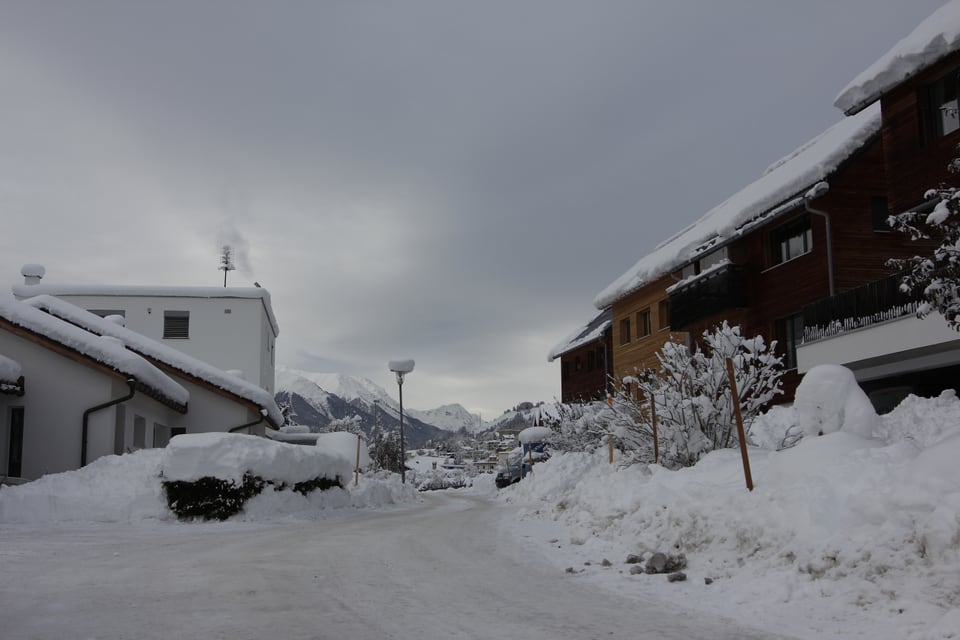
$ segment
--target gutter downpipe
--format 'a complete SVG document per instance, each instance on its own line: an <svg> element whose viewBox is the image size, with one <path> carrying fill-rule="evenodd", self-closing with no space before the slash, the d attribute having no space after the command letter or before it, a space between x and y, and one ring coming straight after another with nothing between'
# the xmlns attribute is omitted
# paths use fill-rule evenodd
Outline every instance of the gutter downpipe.
<svg viewBox="0 0 960 640"><path fill-rule="evenodd" d="M229 429L227 433L235 433L240 431L257 425L261 423L265 420L265 416L261 412L259 419L243 424L237 426Z"/></svg>
<svg viewBox="0 0 960 640"><path fill-rule="evenodd" d="M804 194L803 199L804 206L807 212L816 215L823 217L825 224L827 251L828 283L830 297L835 296L831 230L830 217L828 213L814 208L810 205L809 200L820 197L829 191L829 184L825 182L821 181Z"/></svg>
<svg viewBox="0 0 960 640"><path fill-rule="evenodd" d="M79 466L84 467L87 463L87 447L89 422L89 416L93 413L102 410L129 400L136 394L136 380L133 378L128 378L126 382L129 388L129 393L124 396L92 407L84 411L82 421L81 461Z"/></svg>

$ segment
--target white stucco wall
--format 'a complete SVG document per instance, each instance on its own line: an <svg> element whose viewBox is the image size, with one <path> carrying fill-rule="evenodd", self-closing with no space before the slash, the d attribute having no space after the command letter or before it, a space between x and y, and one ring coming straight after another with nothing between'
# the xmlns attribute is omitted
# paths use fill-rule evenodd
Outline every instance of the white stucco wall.
<svg viewBox="0 0 960 640"><path fill-rule="evenodd" d="M123 310L128 328L224 370L242 370L247 380L274 393L274 370L271 356L274 338L261 298L213 298L117 295L105 296L58 294L60 298L88 310ZM164 312L168 311L189 311L189 339L163 339Z"/></svg>
<svg viewBox="0 0 960 640"><path fill-rule="evenodd" d="M46 474L75 469L80 466L82 421L84 411L95 405L126 395L128 389L125 380L78 362L6 331L0 331L0 352L20 363L23 371L26 393L21 397L2 396L3 415L0 424L0 438L4 443L4 453L9 439L10 407L24 406L24 432L22 477L34 479ZM88 463L101 456L114 453L115 414L113 407L90 415L88 426ZM127 415L130 420L135 410L151 421L167 421L175 411L139 392L129 404ZM0 460L0 471L6 473L8 459L5 454Z"/></svg>

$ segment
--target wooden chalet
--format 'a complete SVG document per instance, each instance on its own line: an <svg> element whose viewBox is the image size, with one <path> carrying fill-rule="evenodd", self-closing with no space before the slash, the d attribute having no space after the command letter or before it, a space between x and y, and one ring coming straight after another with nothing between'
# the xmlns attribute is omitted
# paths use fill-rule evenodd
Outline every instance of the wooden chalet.
<svg viewBox="0 0 960 640"><path fill-rule="evenodd" d="M581 402L602 399L606 396L608 382L612 374L610 353L612 346L610 312L604 310L584 326L579 328L554 348L548 356L548 361L561 360L561 401L565 403Z"/></svg>

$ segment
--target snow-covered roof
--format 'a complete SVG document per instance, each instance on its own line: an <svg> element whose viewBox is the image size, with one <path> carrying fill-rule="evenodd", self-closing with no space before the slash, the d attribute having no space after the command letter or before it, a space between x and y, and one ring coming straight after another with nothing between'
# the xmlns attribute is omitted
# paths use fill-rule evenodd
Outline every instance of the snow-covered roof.
<svg viewBox="0 0 960 640"><path fill-rule="evenodd" d="M252 402L267 412L268 419L275 425L283 425L283 417L271 394L257 385L230 374L209 364L96 315L68 302L49 295L40 295L24 300L22 304L44 311L56 317L78 326L87 332L118 339L131 350L183 373L206 382L229 393Z"/></svg>
<svg viewBox="0 0 960 640"><path fill-rule="evenodd" d="M5 295L0 297L0 319L54 342L136 380L138 388L164 402L183 410L189 399L189 392L142 357L127 349L122 342L112 337L97 335L13 298Z"/></svg>
<svg viewBox="0 0 960 640"><path fill-rule="evenodd" d="M847 85L835 99L835 106L848 114L856 113L877 100L888 91L931 66L950 54L960 50L960 0L951 0L918 25L911 33L901 40Z"/></svg>
<svg viewBox="0 0 960 640"><path fill-rule="evenodd" d="M552 362L557 358L577 348L594 341L600 338L604 332L610 327L612 320L612 312L607 308L585 325L580 327L555 346L548 355L548 362Z"/></svg>
<svg viewBox="0 0 960 640"><path fill-rule="evenodd" d="M39 295L64 296L106 296L131 297L219 298L233 298L260 299L273 329L275 336L279 335L279 327L273 311L269 292L261 287L208 287L129 285L39 284L15 284L12 288L14 295L20 298L27 298Z"/></svg>
<svg viewBox="0 0 960 640"><path fill-rule="evenodd" d="M553 432L550 428L541 426L533 426L525 429L519 433L518 438L520 442L524 444L539 443L548 440L552 437Z"/></svg>
<svg viewBox="0 0 960 640"><path fill-rule="evenodd" d="M760 178L705 214L701 219L659 245L601 292L594 300L595 307L603 309L648 284L748 231L758 224L802 205L805 193L814 185L827 179L847 160L861 149L879 133L881 123L879 105L874 105L853 116L845 118L768 168Z"/></svg>

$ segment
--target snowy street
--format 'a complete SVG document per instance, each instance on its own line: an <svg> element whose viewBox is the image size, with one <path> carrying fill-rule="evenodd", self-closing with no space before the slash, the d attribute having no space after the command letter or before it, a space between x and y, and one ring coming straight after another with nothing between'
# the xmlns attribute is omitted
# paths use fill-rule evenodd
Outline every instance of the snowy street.
<svg viewBox="0 0 960 640"><path fill-rule="evenodd" d="M481 497L432 493L421 505L306 522L196 524L150 523L51 527L0 526L0 572L4 577L0 592L0 622L5 640L60 638L328 638L371 639L458 638L541 639L574 638L740 639L773 637L736 627L732 621L694 614L663 603L640 602L602 591L533 555L525 556L507 533L499 533L497 524L508 510Z"/></svg>

